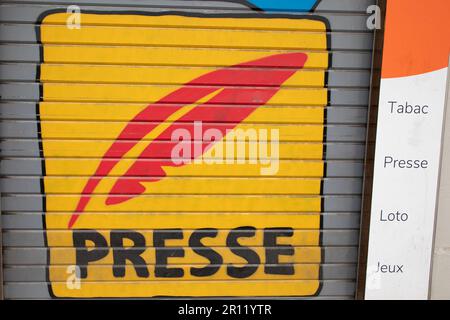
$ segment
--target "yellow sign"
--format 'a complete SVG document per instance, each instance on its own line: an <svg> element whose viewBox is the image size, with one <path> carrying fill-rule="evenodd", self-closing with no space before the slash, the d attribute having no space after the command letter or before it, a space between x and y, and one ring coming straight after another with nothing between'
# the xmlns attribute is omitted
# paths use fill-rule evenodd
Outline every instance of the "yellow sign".
<svg viewBox="0 0 450 320"><path fill-rule="evenodd" d="M44 17L40 29L43 57L40 73L43 97L39 106L42 146L45 159L46 233L50 256L48 276L53 294L59 297L241 296L309 296L317 294L320 286L320 262L321 183L324 175L323 151L324 113L328 95L324 76L328 65L326 24L320 20L302 17L288 18L267 18L247 16L213 17L208 16L101 14L82 14L80 29L66 27L67 13L54 13ZM75 287L68 285L68 271L72 265L81 284ZM245 143L242 151L229 141ZM250 153L256 140L256 153Z"/></svg>

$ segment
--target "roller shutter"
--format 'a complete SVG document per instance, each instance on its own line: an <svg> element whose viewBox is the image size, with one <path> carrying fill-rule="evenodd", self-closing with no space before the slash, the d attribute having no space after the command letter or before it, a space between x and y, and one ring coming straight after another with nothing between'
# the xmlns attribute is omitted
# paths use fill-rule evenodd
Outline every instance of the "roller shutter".
<svg viewBox="0 0 450 320"><path fill-rule="evenodd" d="M172 1L144 0L111 2L106 0L66 1L14 0L0 3L1 187L4 293L6 299L189 296L249 296L352 299L355 291L364 150L373 34L366 28L366 8L376 0L323 0L310 12L274 11L266 3L258 10L244 1Z"/></svg>

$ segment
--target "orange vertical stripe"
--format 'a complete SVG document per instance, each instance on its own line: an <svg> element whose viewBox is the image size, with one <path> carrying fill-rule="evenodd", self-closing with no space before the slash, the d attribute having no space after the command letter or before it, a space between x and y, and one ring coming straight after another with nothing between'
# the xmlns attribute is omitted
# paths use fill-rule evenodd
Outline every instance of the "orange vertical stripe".
<svg viewBox="0 0 450 320"><path fill-rule="evenodd" d="M392 78L416 75L438 70L447 67L450 50L450 0L432 0L422 1L400 0L388 1L387 10L383 58L383 63L382 78Z"/></svg>

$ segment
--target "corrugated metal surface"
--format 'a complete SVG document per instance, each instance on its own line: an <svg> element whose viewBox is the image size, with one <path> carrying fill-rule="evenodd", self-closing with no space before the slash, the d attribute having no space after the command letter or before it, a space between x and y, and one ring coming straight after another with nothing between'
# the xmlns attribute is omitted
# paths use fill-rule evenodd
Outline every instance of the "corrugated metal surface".
<svg viewBox="0 0 450 320"><path fill-rule="evenodd" d="M372 33L366 29L366 9L375 0L322 0L313 13L302 14L289 12L265 13L253 11L243 3L222 1L116 1L113 5L107 0L74 1L15 1L0 3L1 179L5 298L200 296L284 296L348 298L354 297L355 287L365 132L372 43ZM156 137L158 146L146 153L124 152L131 144L139 149L139 133L153 123L164 120L184 128L192 121L206 119L209 127L222 129L237 121L230 113L263 104L235 128L279 131L279 171L273 176L261 176L258 165L250 164L217 165L193 164L177 168L163 167L168 177L145 183L145 191L134 192L135 180L141 182L158 161L167 156L163 148L171 143L163 138L144 135L140 145ZM128 260L123 278L112 269L115 257L112 248L106 256L90 266L79 290L67 289L67 267L75 263L73 229L95 229L110 247L111 229L134 230L145 243L142 254L150 274L144 278ZM204 93L203 99L217 98L211 109L228 108L223 113L200 113L177 121L155 113L145 118L142 113L150 102L155 109L197 102L189 97L163 100L178 90L200 91L215 85L230 93L222 99ZM179 266L184 273L182 277L168 278L155 276L155 229L182 229L184 239L167 241L184 249L185 258L169 258L171 268ZM280 254L280 260L291 263L294 274L270 274L263 266L268 254L262 231L267 228L292 228L292 235L278 238L279 243L291 244L295 252ZM226 239L232 228L253 226L256 231L240 238L242 245L249 245L260 259L256 271L247 277L231 277L225 264L245 264ZM194 276L191 268L201 268L209 262L188 246L194 229L217 228L217 236L203 239L224 259L214 275ZM288 69L285 60L260 67L256 59L287 53L306 54L307 62L266 101L261 100L278 85L267 80L270 74ZM68 223L90 178L102 165L115 164L117 159L120 168L107 173L95 190L90 203L71 227ZM219 78L215 84L198 77L241 63L257 64L237 67L241 73L230 78ZM81 7L81 29L70 29L65 26L67 6L74 3ZM258 71L262 74L246 79L246 72ZM128 188L117 188L117 181L123 181ZM129 123L129 135L120 135ZM107 154L116 145L116 153ZM121 199L124 189L128 199Z"/></svg>

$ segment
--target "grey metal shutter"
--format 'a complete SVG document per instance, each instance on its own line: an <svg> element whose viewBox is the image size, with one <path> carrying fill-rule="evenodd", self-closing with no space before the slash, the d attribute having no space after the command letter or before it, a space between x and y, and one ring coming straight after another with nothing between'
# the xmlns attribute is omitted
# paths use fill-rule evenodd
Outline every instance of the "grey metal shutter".
<svg viewBox="0 0 450 320"><path fill-rule="evenodd" d="M114 139L107 131L100 137L83 133L82 123L95 122L107 129L110 123L124 124L126 120L111 115L99 120L96 115L73 119L62 118L61 114L43 120L38 104L45 102L41 88L46 84L54 85L53 92L58 93L58 85L84 85L89 93L88 85L122 84L120 80L81 81L77 75L51 79L42 79L41 63L50 68L55 67L88 66L94 68L122 65L109 59L81 53L78 61L72 60L73 54L43 55L43 43L39 43L41 18L53 12L66 12L68 5L79 5L82 13L95 13L105 15L128 14L158 16L175 12L195 17L236 17L240 15L252 18L254 14L280 17L297 14L292 12L256 13L241 1L174 1L143 0L123 1L91 0L65 1L5 0L0 3L0 79L1 195L4 277L4 294L6 299L49 298L53 296L49 275L49 267L66 268L65 262L51 261L48 238L64 237L68 230L45 223L45 215L52 210L46 202L46 197L76 197L69 187L58 194L44 194L45 157L55 161L86 161L100 156L90 155L83 156L83 150L65 150L58 154L58 147L45 156L43 140L59 141L72 138L74 148L83 148L83 143L97 143L100 149L103 141ZM320 272L318 280L320 288L311 295L297 295L301 297L335 298L350 299L355 296L355 287L363 168L373 34L366 27L366 9L376 0L322 0L313 12L301 15L312 20L319 18L330 26L326 31L329 41L327 50L309 50L329 55L329 65L324 69L328 99L325 109L323 152L324 173L321 178L320 238ZM215 63L199 60L191 60L170 66L140 63L134 55L121 58L138 72L143 68L212 68L227 67L219 61ZM52 122L64 127L80 125L80 132L72 137L58 136L53 133L43 133ZM100 97L86 102L82 96L71 100L48 100L56 107L72 103L121 103L142 102L138 101L104 100ZM64 171L64 163L53 173L47 172L47 177L54 182L86 176L86 173ZM110 43L69 43L68 46L104 46L114 50L122 45L112 35ZM127 86L140 86L181 85L168 78L167 83L152 83L137 76L135 81ZM140 28L139 22L122 26L91 24L89 28ZM167 44L158 44L159 39L145 39L153 43L136 44L140 49L171 46ZM294 118L283 125L301 126L310 124ZM182 48L191 51L209 49L193 43ZM295 90L316 90L314 86L300 83L295 86ZM288 198L305 196L288 189L282 196ZM165 26L157 25L153 28L173 28L192 30L192 26ZM64 46L64 39L54 38L49 45ZM239 51L264 50L243 44ZM261 32L290 32L285 30L272 31L269 23ZM287 103L278 107L285 112L292 106ZM62 243L56 250L73 250ZM296 158L279 161L303 161L301 154ZM99 279L94 281L113 281L102 277L98 268ZM233 26L219 26L226 31L233 31ZM312 74L322 67L313 67L308 70ZM314 142L298 138L295 143ZM307 228L298 231L306 237ZM204 193L196 196L206 196L210 192L202 189ZM221 282L237 280L227 278ZM286 175L286 185L291 177ZM208 195L209 200L218 195ZM111 267L105 261L104 268ZM227 49L219 46L217 50Z"/></svg>

